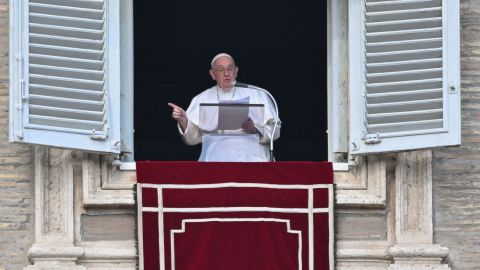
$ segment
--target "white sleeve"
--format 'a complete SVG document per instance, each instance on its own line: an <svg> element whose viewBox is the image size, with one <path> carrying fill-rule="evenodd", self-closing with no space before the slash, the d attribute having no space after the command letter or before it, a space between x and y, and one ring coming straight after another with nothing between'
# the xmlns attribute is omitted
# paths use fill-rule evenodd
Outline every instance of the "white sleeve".
<svg viewBox="0 0 480 270"><path fill-rule="evenodd" d="M272 138L272 134L274 127L275 123L275 119L269 119L266 124L262 126L255 124L255 126L259 132L260 140L259 142L262 144L268 144ZM279 119L278 122L275 132L275 134L273 134L273 140L277 140L280 136L281 122Z"/></svg>
<svg viewBox="0 0 480 270"><path fill-rule="evenodd" d="M188 145L193 145L198 144L202 142L202 134L200 129L194 123L189 120L188 121L187 127L185 131L182 131L181 125L177 124L178 130L180 134L183 141Z"/></svg>

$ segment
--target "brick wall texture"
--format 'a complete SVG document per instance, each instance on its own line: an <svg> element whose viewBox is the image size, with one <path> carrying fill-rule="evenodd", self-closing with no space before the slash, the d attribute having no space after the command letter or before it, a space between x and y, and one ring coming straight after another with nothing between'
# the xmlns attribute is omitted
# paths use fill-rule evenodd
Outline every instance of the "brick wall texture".
<svg viewBox="0 0 480 270"><path fill-rule="evenodd" d="M9 46L8 39L9 17L8 0L0 0L0 269L11 270L23 269L28 263L27 254L28 248L34 243L34 212L33 181L32 148L28 146L15 145L8 143L8 67L9 57L8 50Z"/></svg>
<svg viewBox="0 0 480 270"><path fill-rule="evenodd" d="M434 150L433 179L434 227L434 239L437 243L450 249L448 260L449 265L456 270L480 270L480 0L461 0L461 60L462 92L462 147Z"/></svg>

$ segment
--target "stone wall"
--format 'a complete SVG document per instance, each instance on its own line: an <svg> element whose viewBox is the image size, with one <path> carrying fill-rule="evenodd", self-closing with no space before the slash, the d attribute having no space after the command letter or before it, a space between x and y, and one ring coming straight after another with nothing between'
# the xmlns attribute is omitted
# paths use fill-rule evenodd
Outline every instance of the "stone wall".
<svg viewBox="0 0 480 270"><path fill-rule="evenodd" d="M461 60L462 92L462 147L438 150L434 151L433 176L434 222L434 235L436 243L449 248L448 262L452 269L465 270L474 270L480 269L480 26L480 0L461 0Z"/></svg>
<svg viewBox="0 0 480 270"><path fill-rule="evenodd" d="M33 179L32 148L28 146L15 145L8 143L8 96L9 86L8 79L9 71L8 67L9 57L8 51L9 45L8 34L9 30L8 0L0 0L0 269L13 270L23 269L24 266L28 264L27 252L34 241L33 223L34 219Z"/></svg>

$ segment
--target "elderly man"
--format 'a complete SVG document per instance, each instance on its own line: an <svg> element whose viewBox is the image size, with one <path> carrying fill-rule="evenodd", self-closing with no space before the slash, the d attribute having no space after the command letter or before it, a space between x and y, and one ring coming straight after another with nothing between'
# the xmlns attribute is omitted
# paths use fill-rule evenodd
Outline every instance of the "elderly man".
<svg viewBox="0 0 480 270"><path fill-rule="evenodd" d="M268 145L270 143L272 132L276 117L274 108L269 98L266 93L258 89L236 86L236 81L238 69L233 58L229 55L225 53L220 53L214 57L211 63L210 76L216 81L216 85L206 90L194 97L186 112L180 107L172 103L167 103L172 109L172 116L178 123L179 132L184 142L189 145L194 145L202 142L202 151L199 161L232 161L257 162L268 161L270 157ZM251 104L264 104L264 109L263 119L247 120L242 125L243 134L237 135L219 136L208 132L199 128L200 114L199 104L204 103L212 103L233 102L236 100L247 100ZM280 132L280 125L279 123L272 140L278 139Z"/></svg>

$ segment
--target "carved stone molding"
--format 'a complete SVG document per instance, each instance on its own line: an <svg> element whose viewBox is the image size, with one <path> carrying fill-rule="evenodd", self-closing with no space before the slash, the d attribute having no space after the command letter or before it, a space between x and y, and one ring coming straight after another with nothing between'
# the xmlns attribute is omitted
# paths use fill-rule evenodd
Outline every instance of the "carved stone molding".
<svg viewBox="0 0 480 270"><path fill-rule="evenodd" d="M117 167L112 165L113 160L112 156L88 153L83 153L82 169L83 181L83 203L85 207L102 206L100 207L111 206L134 206L135 203L134 198L133 188L136 181L136 171L121 171L117 169Z"/></svg>
<svg viewBox="0 0 480 270"><path fill-rule="evenodd" d="M353 269L360 270L387 270L393 260L389 250L395 240L394 229L394 212L389 210L390 209L394 208L394 199L392 195L394 191L391 184L387 186L386 195L386 202L385 206L386 210L377 210L377 212L385 212L385 234L377 239L366 239L367 237L371 237L371 235L363 235L363 239L358 239L338 240L336 242L336 270L349 270ZM357 213L361 212L365 213L365 209L358 209ZM370 209L368 214L365 215L371 216L373 209ZM357 224L357 226L367 226L363 223L361 224ZM338 236L336 237L340 238L343 236ZM374 230L368 232L374 232Z"/></svg>
<svg viewBox="0 0 480 270"><path fill-rule="evenodd" d="M77 265L78 258L83 255L83 248L74 246L74 225L73 202L73 168L71 155L71 151L42 147L35 147L35 243L29 250L29 257L34 264L25 268L31 270L58 269L85 269L84 267Z"/></svg>
<svg viewBox="0 0 480 270"><path fill-rule="evenodd" d="M432 154L430 149L423 151L418 151L399 153L397 160L395 174L395 232L396 244L389 249L390 254L393 258L394 262L389 268L389 270L407 270L440 269L450 269L448 265L442 264L443 259L448 255L448 248L433 244L432 195Z"/></svg>
<svg viewBox="0 0 480 270"><path fill-rule="evenodd" d="M417 152L398 153L397 165L395 174L396 178L396 233L397 243L408 243L413 240L417 243L424 243L428 244L432 243L433 236L432 213L432 198L431 151L419 151Z"/></svg>
<svg viewBox="0 0 480 270"><path fill-rule="evenodd" d="M334 181L336 185L336 204L339 206L377 207L385 207L386 201L386 158L382 156L376 156L372 155L367 157L358 157L357 164L356 166L351 166L349 172L334 172Z"/></svg>
<svg viewBox="0 0 480 270"><path fill-rule="evenodd" d="M80 263L88 269L110 269L114 270L119 269L136 269L136 256L137 252L133 243L130 248L126 248L116 247L114 245L110 247L84 247L84 256L79 259L79 263Z"/></svg>
<svg viewBox="0 0 480 270"><path fill-rule="evenodd" d="M432 244L428 245L422 245L416 244L412 245L404 244L398 244L391 248L390 249L390 253L394 258L395 264L392 264L389 269L391 270L416 269L450 269L447 264L442 264L442 259L447 256L449 252L448 248L442 247L441 246Z"/></svg>
<svg viewBox="0 0 480 270"><path fill-rule="evenodd" d="M383 270L387 269L391 262L391 257L389 253L389 249L390 243L387 241L337 241L336 262L336 270L349 270L353 269L362 270Z"/></svg>

